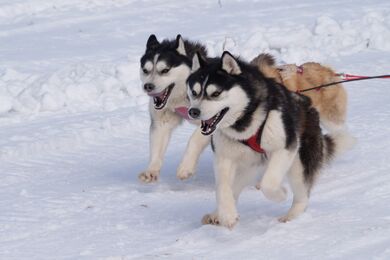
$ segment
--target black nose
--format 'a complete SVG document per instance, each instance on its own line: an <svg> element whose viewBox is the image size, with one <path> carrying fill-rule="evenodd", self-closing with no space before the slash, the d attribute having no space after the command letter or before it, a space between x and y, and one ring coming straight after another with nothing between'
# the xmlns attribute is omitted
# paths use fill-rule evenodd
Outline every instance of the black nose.
<svg viewBox="0 0 390 260"><path fill-rule="evenodd" d="M192 117L194 119L200 118L199 117L201 113L201 111L197 108L190 108L188 112L191 118Z"/></svg>
<svg viewBox="0 0 390 260"><path fill-rule="evenodd" d="M146 83L148 84L144 84L144 89L146 92L150 92L154 90L155 89L155 85L151 83Z"/></svg>

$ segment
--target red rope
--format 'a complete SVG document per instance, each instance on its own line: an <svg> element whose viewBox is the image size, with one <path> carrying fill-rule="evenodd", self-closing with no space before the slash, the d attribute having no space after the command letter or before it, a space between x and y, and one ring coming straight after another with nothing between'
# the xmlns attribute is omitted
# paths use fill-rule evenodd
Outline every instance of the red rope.
<svg viewBox="0 0 390 260"><path fill-rule="evenodd" d="M336 74L336 76L340 76L343 80L362 79L366 78L370 78L370 76L362 76L349 74L343 73L338 73L340 74ZM390 78L390 75L383 75L379 78Z"/></svg>
<svg viewBox="0 0 390 260"><path fill-rule="evenodd" d="M338 84L347 82L364 80L373 79L379 79L390 78L390 75L369 76L360 76L348 74L340 73L341 74L336 74L336 75L341 77L344 80L329 83L321 85L307 89L298 91L296 92L300 93L305 92L313 90L318 90L322 88L327 87Z"/></svg>

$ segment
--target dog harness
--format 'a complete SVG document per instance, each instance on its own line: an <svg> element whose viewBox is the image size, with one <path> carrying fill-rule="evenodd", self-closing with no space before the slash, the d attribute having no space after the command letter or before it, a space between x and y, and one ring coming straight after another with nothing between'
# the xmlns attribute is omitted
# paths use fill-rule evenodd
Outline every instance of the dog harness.
<svg viewBox="0 0 390 260"><path fill-rule="evenodd" d="M302 75L303 75L304 71L304 67L301 65L299 66L297 66L297 74ZM298 93L305 92L305 90L299 90L299 88L296 92ZM314 90L319 91L321 90L321 88L317 88Z"/></svg>
<svg viewBox="0 0 390 260"><path fill-rule="evenodd" d="M304 70L303 66L301 65L299 66L297 66L297 73L299 74L303 74Z"/></svg>
<svg viewBox="0 0 390 260"><path fill-rule="evenodd" d="M253 150L259 153L265 154L265 150L261 147L260 142L261 144L261 138L265 124L268 114L266 118L255 134L248 139L246 140L242 140L241 142L246 145L248 146Z"/></svg>

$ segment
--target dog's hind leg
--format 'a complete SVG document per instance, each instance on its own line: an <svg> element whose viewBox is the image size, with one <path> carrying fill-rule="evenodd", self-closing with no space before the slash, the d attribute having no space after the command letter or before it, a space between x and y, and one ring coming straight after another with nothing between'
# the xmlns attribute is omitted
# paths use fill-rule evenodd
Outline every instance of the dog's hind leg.
<svg viewBox="0 0 390 260"><path fill-rule="evenodd" d="M211 136L206 136L202 134L199 126L195 131L191 137L186 150L183 158L177 171L177 177L182 180L186 179L193 175L195 172L198 160L201 153L204 149L210 142Z"/></svg>
<svg viewBox="0 0 390 260"><path fill-rule="evenodd" d="M292 190L293 194L293 200L292 205L287 214L287 215L280 217L279 220L281 222L286 222L291 220L295 218L301 214L306 210L308 204L309 198L310 188L310 184L305 182L305 180L303 172L304 170L299 158L297 157L294 161L290 170L288 174L288 180Z"/></svg>
<svg viewBox="0 0 390 260"><path fill-rule="evenodd" d="M152 118L150 129L150 161L147 170L143 172L138 176L140 180L146 183L154 182L158 180L163 161L163 158L171 136L173 130L179 125L180 121L180 117L173 114L167 119L168 115L165 115L166 118L158 120Z"/></svg>

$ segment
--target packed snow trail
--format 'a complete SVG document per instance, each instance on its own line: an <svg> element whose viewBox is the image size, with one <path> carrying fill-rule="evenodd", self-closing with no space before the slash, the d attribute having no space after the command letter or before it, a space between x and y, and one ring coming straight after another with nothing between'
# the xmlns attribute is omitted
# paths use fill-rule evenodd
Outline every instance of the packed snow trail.
<svg viewBox="0 0 390 260"><path fill-rule="evenodd" d="M203 215L212 211L215 205L212 153L209 149L202 155L196 177L183 182L176 179L176 169L194 127L186 123L174 133L158 184L146 185L139 182L136 176L147 166L149 155L147 97L142 91L139 80L139 60L149 34L154 33L160 38L175 37L177 33L206 43L211 55L220 55L223 47L249 60L261 51L274 53L279 62L302 62L316 60L330 65L340 72L364 75L388 74L390 69L390 3L383 1L338 1L318 2L297 0L292 4L285 0L271 1L211 1L100 1L18 0L0 1L0 259L287 259L390 259L390 130L390 80L373 80L345 83L349 96L348 126L359 141L354 149L325 169L313 191L308 210L297 220L284 224L278 223L277 218L288 210L291 200L278 204L268 201L252 186L242 193L239 204L240 222L232 231L224 228L199 224Z"/></svg>

